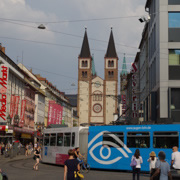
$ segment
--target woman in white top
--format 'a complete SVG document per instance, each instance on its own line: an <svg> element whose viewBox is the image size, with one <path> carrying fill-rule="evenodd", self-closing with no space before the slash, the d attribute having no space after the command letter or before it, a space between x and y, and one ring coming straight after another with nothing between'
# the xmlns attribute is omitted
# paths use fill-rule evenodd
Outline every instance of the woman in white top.
<svg viewBox="0 0 180 180"><path fill-rule="evenodd" d="M158 159L156 156L155 152L153 150L150 154L150 158L147 160L150 164L150 177L155 173L156 169L156 167L155 166Z"/></svg>
<svg viewBox="0 0 180 180"><path fill-rule="evenodd" d="M140 153L139 149L136 149L135 153L132 157L131 161L134 159L135 160L137 164L136 165L134 169L133 167L133 180L135 180L135 176L137 173L137 180L141 179L140 178L140 173L141 165L143 162L141 155L140 157Z"/></svg>

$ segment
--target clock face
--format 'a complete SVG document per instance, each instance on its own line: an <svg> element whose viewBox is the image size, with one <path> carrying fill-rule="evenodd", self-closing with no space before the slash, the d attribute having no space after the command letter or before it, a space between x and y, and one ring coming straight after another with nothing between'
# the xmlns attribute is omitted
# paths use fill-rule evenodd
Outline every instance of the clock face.
<svg viewBox="0 0 180 180"><path fill-rule="evenodd" d="M96 113L100 113L102 111L102 107L101 104L95 104L93 107L93 111Z"/></svg>
<svg viewBox="0 0 180 180"><path fill-rule="evenodd" d="M95 82L95 87L98 88L101 86L101 83L98 81Z"/></svg>

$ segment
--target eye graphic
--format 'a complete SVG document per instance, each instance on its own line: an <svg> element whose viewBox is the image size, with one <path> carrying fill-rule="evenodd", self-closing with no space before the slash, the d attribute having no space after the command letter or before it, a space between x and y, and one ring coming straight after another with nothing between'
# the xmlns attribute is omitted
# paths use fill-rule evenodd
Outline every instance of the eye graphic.
<svg viewBox="0 0 180 180"><path fill-rule="evenodd" d="M113 164L120 160L122 157L119 156L113 159L110 158L112 154L112 150L109 146L116 148L125 158L127 158L129 157L125 150L129 153L132 153L130 149L116 136L112 134L109 134L109 136L110 136L114 139L120 144L118 145L116 143L109 141L103 141L97 142L93 147L92 145L97 139L105 133L110 133L107 131L103 131L98 134L89 142L88 147L89 149L91 146L91 150L90 148L89 153L93 159L97 162L101 164L108 165ZM101 158L102 159L98 159L94 154L93 152L98 146L102 146L101 147L99 151L99 155ZM103 154L103 150L107 150L105 151L109 152L105 155ZM123 147L122 149L120 146L120 145ZM102 145L105 144L107 145Z"/></svg>

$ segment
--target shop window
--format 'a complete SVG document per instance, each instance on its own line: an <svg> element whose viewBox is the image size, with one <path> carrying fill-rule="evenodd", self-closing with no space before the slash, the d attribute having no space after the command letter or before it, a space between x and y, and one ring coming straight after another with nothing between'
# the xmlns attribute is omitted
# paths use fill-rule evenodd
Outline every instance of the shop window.
<svg viewBox="0 0 180 180"><path fill-rule="evenodd" d="M63 133L58 133L57 136L57 146L63 146Z"/></svg>
<svg viewBox="0 0 180 180"><path fill-rule="evenodd" d="M179 142L178 144L179 140L179 133L177 132L154 132L153 137L153 147L156 148L164 148L168 149L166 148L170 149L174 146L177 146L178 148Z"/></svg>
<svg viewBox="0 0 180 180"><path fill-rule="evenodd" d="M66 147L70 147L71 137L71 133L65 133L64 136L64 146Z"/></svg>
<svg viewBox="0 0 180 180"><path fill-rule="evenodd" d="M105 145L109 147L113 147L117 148L125 146L124 145L124 133L122 132L111 132L107 133L104 133L103 136L103 145ZM116 147L114 146L115 143ZM110 144L113 143L114 143L114 144Z"/></svg>
<svg viewBox="0 0 180 180"><path fill-rule="evenodd" d="M150 133L148 132L128 132L127 135L127 146L130 148L149 148L150 146Z"/></svg>

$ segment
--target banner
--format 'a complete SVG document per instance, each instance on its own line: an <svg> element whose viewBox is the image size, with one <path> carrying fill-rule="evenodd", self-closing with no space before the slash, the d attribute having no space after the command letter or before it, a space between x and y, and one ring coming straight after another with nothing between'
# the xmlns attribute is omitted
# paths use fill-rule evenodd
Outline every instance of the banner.
<svg viewBox="0 0 180 180"><path fill-rule="evenodd" d="M12 119L14 115L15 101L15 96L13 95L11 95L10 108L10 116Z"/></svg>
<svg viewBox="0 0 180 180"><path fill-rule="evenodd" d="M22 127L24 126L25 112L26 104L26 100L22 100L21 103L21 108L20 121L19 126Z"/></svg>
<svg viewBox="0 0 180 180"><path fill-rule="evenodd" d="M2 63L0 70L0 122L7 122L6 116L7 114L7 96L6 92L7 94L8 82L8 76L9 70L7 66L3 64Z"/></svg>
<svg viewBox="0 0 180 180"><path fill-rule="evenodd" d="M20 98L20 96L15 96L15 104L14 111L14 115L18 115L18 110Z"/></svg>
<svg viewBox="0 0 180 180"><path fill-rule="evenodd" d="M54 101L49 101L49 105L48 116L48 121L47 125L54 124L62 124L62 120L63 108L61 105L56 104L56 102Z"/></svg>
<svg viewBox="0 0 180 180"><path fill-rule="evenodd" d="M48 119L47 126L50 126L48 125L53 124L53 110L55 102L56 101L49 101L49 105L48 114Z"/></svg>

